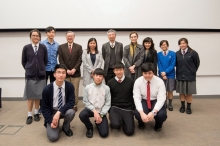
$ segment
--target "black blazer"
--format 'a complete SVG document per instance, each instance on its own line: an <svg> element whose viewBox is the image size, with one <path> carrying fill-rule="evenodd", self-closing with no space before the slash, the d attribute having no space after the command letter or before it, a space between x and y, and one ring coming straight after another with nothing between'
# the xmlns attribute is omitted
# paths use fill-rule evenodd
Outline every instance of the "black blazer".
<svg viewBox="0 0 220 146"><path fill-rule="evenodd" d="M155 50L149 50L147 57L145 53L143 63L150 62L150 63L154 63L155 70L154 75L158 76L157 75L157 51Z"/></svg>

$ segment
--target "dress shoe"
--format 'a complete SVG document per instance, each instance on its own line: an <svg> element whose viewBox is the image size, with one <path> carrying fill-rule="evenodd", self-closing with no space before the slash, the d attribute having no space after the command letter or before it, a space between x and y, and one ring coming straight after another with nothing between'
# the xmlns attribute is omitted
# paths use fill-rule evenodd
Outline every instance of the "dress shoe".
<svg viewBox="0 0 220 146"><path fill-rule="evenodd" d="M92 138L93 136L93 129L88 129L86 133L87 138Z"/></svg>
<svg viewBox="0 0 220 146"><path fill-rule="evenodd" d="M35 114L34 116L34 120L37 122L40 121L40 117L39 114Z"/></svg>
<svg viewBox="0 0 220 146"><path fill-rule="evenodd" d="M185 107L182 107L178 110L182 113L186 112L185 111Z"/></svg>
<svg viewBox="0 0 220 146"><path fill-rule="evenodd" d="M164 124L160 122L156 122L154 129L156 132L160 132L162 128L162 124Z"/></svg>
<svg viewBox="0 0 220 146"><path fill-rule="evenodd" d="M73 108L76 113L78 110L78 109L79 108L75 107Z"/></svg>
<svg viewBox="0 0 220 146"><path fill-rule="evenodd" d="M186 113L188 114L192 114L192 110L189 108L190 109L186 109Z"/></svg>
<svg viewBox="0 0 220 146"><path fill-rule="evenodd" d="M140 124L139 123L138 128L141 130L145 129L145 125L144 124Z"/></svg>
<svg viewBox="0 0 220 146"><path fill-rule="evenodd" d="M63 127L62 130L66 135L66 136L71 137L73 134L72 130L70 129L67 131L63 130L65 129Z"/></svg>
<svg viewBox="0 0 220 146"><path fill-rule="evenodd" d="M172 105L168 105L168 109L169 111L173 111L173 106Z"/></svg>
<svg viewBox="0 0 220 146"><path fill-rule="evenodd" d="M32 116L28 116L26 122L26 124L31 124L32 122Z"/></svg>

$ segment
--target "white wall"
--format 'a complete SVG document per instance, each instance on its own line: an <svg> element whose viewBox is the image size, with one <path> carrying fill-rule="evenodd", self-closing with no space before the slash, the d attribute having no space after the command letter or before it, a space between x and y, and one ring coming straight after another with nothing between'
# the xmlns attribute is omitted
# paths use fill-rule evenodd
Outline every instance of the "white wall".
<svg viewBox="0 0 220 146"><path fill-rule="evenodd" d="M220 95L220 91L217 87L220 82L220 70L218 62L220 61L218 57L220 53L219 44L220 33L214 32L159 32L139 31L139 38L138 42L141 44L143 39L146 37L152 37L154 41L156 50L160 52L159 43L163 39L168 39L170 46L170 50L176 51L179 49L177 41L182 37L186 37L189 41L189 45L199 53L201 64L197 74L197 89L198 95ZM17 33L9 32L0 32L0 86L2 89L2 97L23 97L24 85L24 71L21 65L21 53L24 45L30 43L29 36L29 32L15 32ZM85 31L81 32L77 31L76 34L75 42L82 45L85 50L86 48L88 39L93 37L97 38L99 50L102 44L108 41L105 31ZM130 43L129 36L130 31L121 31L117 33L117 41L121 42L125 45ZM65 37L65 32L57 32L55 39L57 41L61 44L66 42ZM83 91L82 80L80 84L80 89L79 96L83 96ZM45 33L42 31L42 40L46 39Z"/></svg>

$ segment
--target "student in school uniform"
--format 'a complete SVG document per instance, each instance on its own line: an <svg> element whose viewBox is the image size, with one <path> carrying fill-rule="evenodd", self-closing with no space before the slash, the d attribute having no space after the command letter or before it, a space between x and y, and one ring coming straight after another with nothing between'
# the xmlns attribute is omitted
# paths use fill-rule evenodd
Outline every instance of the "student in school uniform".
<svg viewBox="0 0 220 146"><path fill-rule="evenodd" d="M83 63L83 85L84 87L93 82L93 76L92 78L93 73L96 68L101 68L103 60L101 51L98 50L98 47L97 42L95 38L91 38L88 40L87 49L83 51L82 59Z"/></svg>
<svg viewBox="0 0 220 146"><path fill-rule="evenodd" d="M155 49L153 39L149 37L147 37L143 40L144 52L145 52L144 55L143 63L149 62L147 63L152 63L154 64L155 72L154 70L154 75L157 75L157 51Z"/></svg>
<svg viewBox="0 0 220 146"><path fill-rule="evenodd" d="M189 47L188 42L189 41L185 38L181 38L178 42L180 49L180 50L176 52L176 80L177 78L176 87L176 92L180 94L181 107L179 111L184 114L185 110L187 114L191 114L192 112L191 108L192 98L192 94L196 94L197 93L196 88L196 73L199 67L200 63L200 61L198 53L196 51ZM187 103L187 108L185 108L185 100Z"/></svg>
<svg viewBox="0 0 220 146"><path fill-rule="evenodd" d="M26 122L26 124L31 124L32 122L32 112L33 104L35 107L34 114L34 118L35 122L40 121L39 110L40 101L42 98L42 93L43 89L46 85L46 79L45 81L46 75L46 66L48 62L48 60L47 49L45 45L41 44L40 43L41 38L41 34L38 30L34 29L35 30L31 30L30 34L31 44L25 45L22 52L22 65L25 70L25 83L24 98L27 99L28 103L28 116Z"/></svg>
<svg viewBox="0 0 220 146"><path fill-rule="evenodd" d="M160 46L162 50L161 52L158 52L158 64L157 62L158 66L159 70L158 69L159 77L164 81L166 88L167 94L166 92L167 97L169 100L168 106L167 107L169 111L173 111L172 101L173 97L173 91L174 91L176 87L175 86L175 70L176 60L176 56L175 52L168 49L169 45L168 41L167 40L163 40L160 42Z"/></svg>

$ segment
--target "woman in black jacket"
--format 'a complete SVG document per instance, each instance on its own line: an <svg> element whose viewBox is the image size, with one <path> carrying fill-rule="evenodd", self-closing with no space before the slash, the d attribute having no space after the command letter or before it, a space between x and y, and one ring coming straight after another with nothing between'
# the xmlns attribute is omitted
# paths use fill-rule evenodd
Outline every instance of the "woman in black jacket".
<svg viewBox="0 0 220 146"><path fill-rule="evenodd" d="M196 94L196 73L198 69L200 64L200 60L197 52L189 47L188 42L189 41L185 38L181 38L178 42L180 49L180 50L176 52L176 77L177 81L176 88L176 92L180 94L181 107L179 111L182 113L184 113L186 109L186 113L188 114L190 114L192 113L191 106L190 108L192 101L192 94ZM185 99L187 102L187 107L185 110Z"/></svg>
<svg viewBox="0 0 220 146"><path fill-rule="evenodd" d="M143 63L148 62L153 63L155 68L155 69L154 75L157 75L157 51L155 50L154 45L152 38L148 37L147 37L143 40L143 44L145 51L145 53Z"/></svg>

